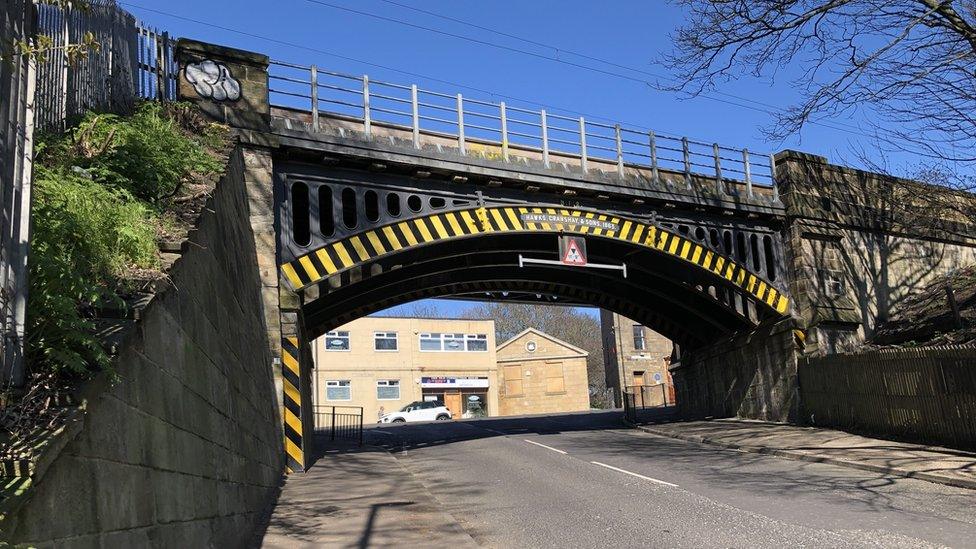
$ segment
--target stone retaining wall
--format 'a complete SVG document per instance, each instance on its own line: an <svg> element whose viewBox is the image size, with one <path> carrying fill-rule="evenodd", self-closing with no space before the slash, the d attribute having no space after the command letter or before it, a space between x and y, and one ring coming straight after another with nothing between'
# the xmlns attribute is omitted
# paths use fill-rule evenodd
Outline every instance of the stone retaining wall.
<svg viewBox="0 0 976 549"><path fill-rule="evenodd" d="M793 320L787 319L774 324L763 326L752 332L737 336L730 340L685 353L671 369L675 387L678 412L682 418L689 419L708 417L736 417L784 422L796 420L798 403L796 385L797 346L794 340Z"/></svg>
<svg viewBox="0 0 976 549"><path fill-rule="evenodd" d="M268 219L273 203L262 196L271 189L249 189L245 152L237 150L180 258L170 270L171 284L155 296L119 349L115 382L105 377L90 387L82 426L33 486L29 498L14 515L4 520L0 537L14 543L64 547L164 547L243 546L258 516L274 498L285 466L272 354L258 265L272 263L257 251L252 221ZM264 201L267 211L253 211Z"/></svg>

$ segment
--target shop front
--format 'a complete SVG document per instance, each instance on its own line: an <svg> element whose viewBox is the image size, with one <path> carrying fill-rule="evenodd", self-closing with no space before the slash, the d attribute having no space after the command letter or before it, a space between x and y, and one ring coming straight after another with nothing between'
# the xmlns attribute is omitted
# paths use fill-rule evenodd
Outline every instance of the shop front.
<svg viewBox="0 0 976 549"><path fill-rule="evenodd" d="M445 406L450 410L454 419L484 417L491 415L488 404L488 392L490 385L488 377L484 376L429 376L421 378L421 386L424 401L436 401Z"/></svg>

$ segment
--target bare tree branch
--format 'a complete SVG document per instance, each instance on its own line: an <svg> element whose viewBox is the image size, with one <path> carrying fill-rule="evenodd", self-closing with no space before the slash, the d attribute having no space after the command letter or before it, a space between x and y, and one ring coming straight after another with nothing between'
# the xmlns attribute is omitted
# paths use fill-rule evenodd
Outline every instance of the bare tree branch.
<svg viewBox="0 0 976 549"><path fill-rule="evenodd" d="M879 140L893 150L908 150L933 160L976 162L976 2L969 0L671 0L686 10L688 22L671 36L676 48L664 61L679 77L679 83L667 89L698 94L743 75L774 76L785 67L801 68L793 84L801 93L801 100L781 114L766 132L772 138L782 138L800 131L807 123L827 118L843 123L844 118L862 114Z"/></svg>

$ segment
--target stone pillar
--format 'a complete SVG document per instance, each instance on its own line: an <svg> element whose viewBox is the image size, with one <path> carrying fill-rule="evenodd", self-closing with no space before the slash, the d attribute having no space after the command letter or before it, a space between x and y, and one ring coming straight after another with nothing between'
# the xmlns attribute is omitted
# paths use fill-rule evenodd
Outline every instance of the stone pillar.
<svg viewBox="0 0 976 549"><path fill-rule="evenodd" d="M178 93L179 99L193 102L212 118L236 128L256 130L268 129L270 122L270 109L268 91L268 68L269 58L265 55L187 39L180 39L177 44L176 57L180 67Z"/></svg>
<svg viewBox="0 0 976 549"><path fill-rule="evenodd" d="M850 222L836 204L836 187L846 187L845 182L836 177L834 168L825 157L789 150L775 154L777 178L780 183L780 196L786 208L788 221L784 234L791 295L799 327L803 335L804 352L813 353L833 352L854 346L863 335L862 318L854 291L856 277L851 273L845 250L851 246L848 237Z"/></svg>

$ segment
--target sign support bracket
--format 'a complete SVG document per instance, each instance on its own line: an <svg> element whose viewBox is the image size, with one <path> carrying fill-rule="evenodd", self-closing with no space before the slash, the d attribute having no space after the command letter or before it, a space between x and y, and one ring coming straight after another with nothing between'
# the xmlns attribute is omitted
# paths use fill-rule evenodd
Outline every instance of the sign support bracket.
<svg viewBox="0 0 976 549"><path fill-rule="evenodd" d="M525 257L519 253L519 267L524 268L525 264L534 264L551 265L567 267L568 265L562 261L554 260L540 259ZM622 271L623 277L627 279L627 267L625 262L619 265L605 264L587 263L584 265L577 265L572 267L592 268Z"/></svg>

